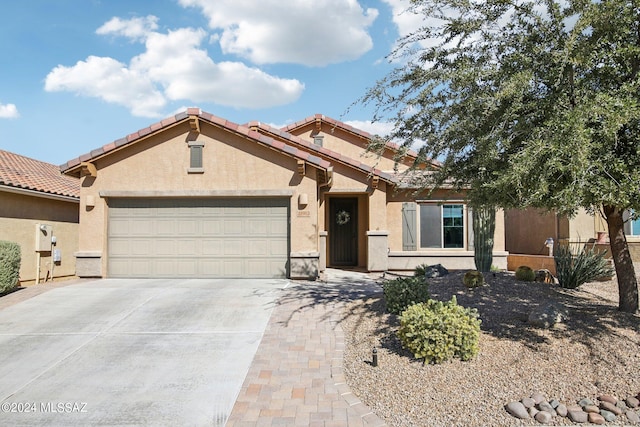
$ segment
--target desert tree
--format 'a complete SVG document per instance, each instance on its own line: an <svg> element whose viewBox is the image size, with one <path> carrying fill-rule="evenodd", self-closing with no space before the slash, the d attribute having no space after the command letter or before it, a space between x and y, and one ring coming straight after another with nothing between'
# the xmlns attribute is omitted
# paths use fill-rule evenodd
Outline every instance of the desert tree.
<svg viewBox="0 0 640 427"><path fill-rule="evenodd" d="M417 148L417 164L427 164L429 159L440 159L438 167L411 173L417 185L426 189L445 185L467 190L470 205L475 209L539 207L571 216L580 208L602 213L608 225L620 296L619 310L638 313L638 285L624 230L623 212L640 212L640 79L640 8L634 1L610 0L602 2L587 0L411 0L408 12L424 16L424 26L399 41L389 58L396 67L369 89L359 102L374 107L374 121L393 121L394 129L388 136L401 144L400 157L410 148Z"/></svg>

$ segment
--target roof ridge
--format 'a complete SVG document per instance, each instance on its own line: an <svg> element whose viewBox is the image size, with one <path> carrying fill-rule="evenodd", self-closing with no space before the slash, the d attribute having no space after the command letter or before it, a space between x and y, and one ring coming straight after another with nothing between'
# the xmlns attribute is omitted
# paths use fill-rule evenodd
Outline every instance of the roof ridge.
<svg viewBox="0 0 640 427"><path fill-rule="evenodd" d="M277 135L283 138L288 139L295 143L303 146L316 152L324 155L349 166L354 167L362 171L376 175L390 182L396 183L393 175L368 165L357 160L332 150L317 145L305 139L287 132L283 130L258 121L248 122L248 125L257 127L266 131Z"/></svg>
<svg viewBox="0 0 640 427"><path fill-rule="evenodd" d="M294 123L282 127L281 130L288 132L291 130L314 123L318 120L326 122L344 130L355 134L366 139L373 139L375 135L361 129L355 127L344 122L322 114L314 114ZM401 147L396 143L389 141L385 141L385 146L394 151L399 151ZM408 149L406 154L414 158L418 156L417 152L411 149Z"/></svg>
<svg viewBox="0 0 640 427"><path fill-rule="evenodd" d="M319 158L315 158L307 159L303 152L298 152L295 147L283 146L281 144L274 144L275 140L271 138L266 140L255 135L252 135L248 126L239 124L203 111L197 107L190 107L185 110L167 118L163 119L124 137L102 146L67 162L59 166L60 170L64 173L79 166L84 162L88 162L96 158L104 155L114 150L133 143L146 136L171 126L187 119L193 116L196 116L211 123L222 127L231 132L240 134L261 144L290 155L307 161L318 167L325 169L331 166L329 163Z"/></svg>

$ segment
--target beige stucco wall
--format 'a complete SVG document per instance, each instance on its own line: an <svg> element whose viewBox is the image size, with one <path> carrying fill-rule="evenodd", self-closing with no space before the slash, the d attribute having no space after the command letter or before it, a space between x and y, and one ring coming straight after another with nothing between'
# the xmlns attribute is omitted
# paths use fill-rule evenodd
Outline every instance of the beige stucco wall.
<svg viewBox="0 0 640 427"><path fill-rule="evenodd" d="M291 194L291 253L318 252L317 226L316 169L307 164L305 177L298 173L296 160L259 144L206 123L202 123L201 134L195 138L190 132L189 124L185 122L95 162L98 172L96 178L84 177L82 187L81 226L80 251L107 254L107 195L128 192L134 197L155 196L192 197L213 196L227 197L238 196L268 196L285 191ZM190 154L187 143L187 139L204 142L203 165L204 173L188 173ZM299 194L307 194L309 203L304 207L298 204ZM86 207L86 202L91 195L95 201L95 208ZM106 256L102 256L102 272L106 272Z"/></svg>
<svg viewBox="0 0 640 427"><path fill-rule="evenodd" d="M53 263L52 252L41 252L40 267L40 281L53 277L54 279L75 276L75 260L74 253L78 247L78 202L64 201L0 191L0 240L14 241L21 246L21 260L20 279L23 284L35 283L38 259L35 249L36 229L37 224L46 224L52 226L53 234L57 240L57 244L53 248L60 250L62 260L58 263Z"/></svg>

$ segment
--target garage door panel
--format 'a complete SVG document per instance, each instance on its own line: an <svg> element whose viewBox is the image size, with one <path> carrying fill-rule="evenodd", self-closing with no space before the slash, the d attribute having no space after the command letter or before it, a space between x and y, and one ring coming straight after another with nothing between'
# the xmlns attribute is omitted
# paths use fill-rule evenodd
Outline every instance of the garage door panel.
<svg viewBox="0 0 640 427"><path fill-rule="evenodd" d="M202 249L202 254L206 256L218 256L223 255L224 243L223 239L204 239L201 241Z"/></svg>
<svg viewBox="0 0 640 427"><path fill-rule="evenodd" d="M286 276L289 247L288 221L289 209L289 199L109 199L109 227L108 276L113 277L282 277Z"/></svg>

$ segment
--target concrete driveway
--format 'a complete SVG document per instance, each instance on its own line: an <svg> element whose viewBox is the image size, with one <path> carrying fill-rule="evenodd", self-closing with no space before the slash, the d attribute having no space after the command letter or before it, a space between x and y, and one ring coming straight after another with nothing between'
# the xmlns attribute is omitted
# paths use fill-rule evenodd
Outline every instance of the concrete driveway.
<svg viewBox="0 0 640 427"><path fill-rule="evenodd" d="M52 290L12 306L0 310L0 422L4 425L111 425L196 426L224 425L255 354L279 293L289 283L284 280L177 280L173 279L151 280L106 279L84 282Z"/></svg>

